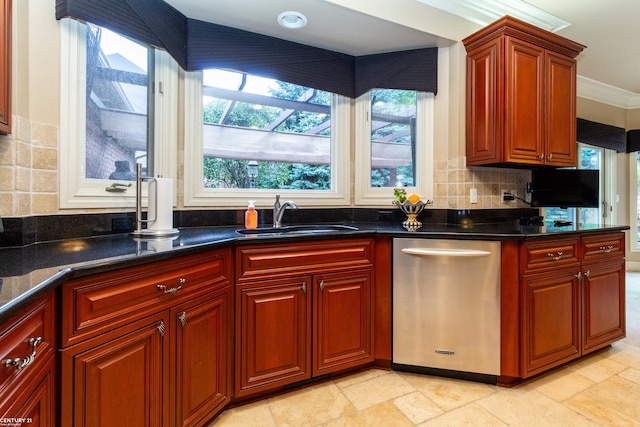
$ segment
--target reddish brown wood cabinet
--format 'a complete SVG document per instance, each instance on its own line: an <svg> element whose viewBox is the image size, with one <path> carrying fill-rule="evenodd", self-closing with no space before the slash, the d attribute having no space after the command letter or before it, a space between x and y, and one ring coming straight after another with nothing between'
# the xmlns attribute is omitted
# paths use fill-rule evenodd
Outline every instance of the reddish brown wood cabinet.
<svg viewBox="0 0 640 427"><path fill-rule="evenodd" d="M5 324L0 332L0 418L7 420L14 418L18 420L14 423L7 421L8 424L36 426L56 426L55 380L56 376L55 351L56 344L54 300L52 293L39 299Z"/></svg>
<svg viewBox="0 0 640 427"><path fill-rule="evenodd" d="M467 52L466 153L468 166L485 165L531 165L576 166L576 64L575 57L583 50L584 46L511 17L506 16L463 40Z"/></svg>
<svg viewBox="0 0 640 427"><path fill-rule="evenodd" d="M240 398L282 388L287 385L318 376L364 365L373 362L372 295L373 239L342 239L290 244L266 244L237 247L236 255L236 365L235 396Z"/></svg>
<svg viewBox="0 0 640 427"><path fill-rule="evenodd" d="M12 60L12 0L0 0L0 134L9 134L11 131L11 92L12 80L11 76Z"/></svg>
<svg viewBox="0 0 640 427"><path fill-rule="evenodd" d="M625 287L624 232L560 239L548 239L524 242L520 248L520 284L521 296L520 303L521 321L520 374L524 378L537 374L605 346L625 337Z"/></svg>
<svg viewBox="0 0 640 427"><path fill-rule="evenodd" d="M233 326L229 313L231 306L231 250L221 250L87 277L64 284L62 288L63 336L61 355L61 419L63 425L76 426L149 425L160 426L201 426L222 409L231 397L232 336Z"/></svg>

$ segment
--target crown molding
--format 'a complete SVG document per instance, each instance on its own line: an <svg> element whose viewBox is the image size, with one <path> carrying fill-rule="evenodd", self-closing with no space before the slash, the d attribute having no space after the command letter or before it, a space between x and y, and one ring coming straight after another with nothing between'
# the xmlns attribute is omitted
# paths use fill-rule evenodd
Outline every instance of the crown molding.
<svg viewBox="0 0 640 427"><path fill-rule="evenodd" d="M577 96L583 98L603 103L625 109L631 109L640 108L640 94L636 93L600 82L578 75L577 78Z"/></svg>
<svg viewBox="0 0 640 427"><path fill-rule="evenodd" d="M485 26L506 15L514 17L552 32L556 32L571 25L570 23L541 9L535 7L521 0L416 0L427 5L461 17L475 23Z"/></svg>

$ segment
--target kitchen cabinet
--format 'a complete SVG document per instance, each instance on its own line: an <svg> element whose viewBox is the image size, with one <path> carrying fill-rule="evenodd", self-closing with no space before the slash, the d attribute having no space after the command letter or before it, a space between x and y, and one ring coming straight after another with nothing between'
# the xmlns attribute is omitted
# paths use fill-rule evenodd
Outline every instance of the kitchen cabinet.
<svg viewBox="0 0 640 427"><path fill-rule="evenodd" d="M12 60L12 0L0 0L0 134L9 134L11 131L11 90L12 80L11 76Z"/></svg>
<svg viewBox="0 0 640 427"><path fill-rule="evenodd" d="M221 410L231 398L232 326L229 316L231 293L230 278L232 273L230 250L221 250L82 278L64 284L62 288L62 343L61 358L62 424L80 426L142 425L175 426L201 426Z"/></svg>
<svg viewBox="0 0 640 427"><path fill-rule="evenodd" d="M373 363L372 293L373 239L341 239L289 244L270 244L242 246L236 249L236 365L235 396L241 398L279 389L312 378Z"/></svg>
<svg viewBox="0 0 640 427"><path fill-rule="evenodd" d="M7 322L0 331L0 359L2 363L0 370L0 418L5 420L14 418L21 420L19 425L42 426L56 426L56 405L55 380L56 376L55 343L55 314L53 293L50 293L30 305Z"/></svg>
<svg viewBox="0 0 640 427"><path fill-rule="evenodd" d="M561 239L546 239L522 243L520 248L521 326L521 376L525 378L537 374L605 346L625 337L625 316L624 233L612 233L608 234Z"/></svg>
<svg viewBox="0 0 640 427"><path fill-rule="evenodd" d="M545 165L550 166L576 166L576 56L583 50L584 46L511 17L506 16L463 40L467 52L466 149L467 166L487 165L516 167Z"/></svg>

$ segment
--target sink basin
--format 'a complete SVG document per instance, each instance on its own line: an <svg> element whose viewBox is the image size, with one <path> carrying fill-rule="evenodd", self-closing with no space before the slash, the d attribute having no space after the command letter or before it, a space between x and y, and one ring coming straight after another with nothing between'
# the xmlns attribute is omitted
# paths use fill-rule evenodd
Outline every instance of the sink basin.
<svg viewBox="0 0 640 427"><path fill-rule="evenodd" d="M253 229L239 229L235 232L246 235L265 235L288 234L325 233L343 231L356 231L359 229L353 226L338 224L313 224L311 225L300 225L284 226L280 228L264 227Z"/></svg>

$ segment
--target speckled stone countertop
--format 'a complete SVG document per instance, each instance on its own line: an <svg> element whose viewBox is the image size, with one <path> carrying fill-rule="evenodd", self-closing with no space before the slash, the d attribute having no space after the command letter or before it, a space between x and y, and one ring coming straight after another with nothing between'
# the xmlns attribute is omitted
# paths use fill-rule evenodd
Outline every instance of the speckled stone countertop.
<svg viewBox="0 0 640 427"><path fill-rule="evenodd" d="M164 260L177 256L190 254L232 245L280 241L284 239L303 240L382 235L394 237L407 237L498 240L515 239L519 240L544 237L554 237L628 230L629 226L612 226L572 225L559 227L549 226L522 226L516 220L498 223L426 224L417 232L408 232L398 223L348 223L358 230L341 230L319 233L272 233L256 235L237 233L238 226L180 228L180 234L172 238L138 239L129 233L37 243L25 246L0 249L0 323L34 299L69 279L131 266Z"/></svg>

